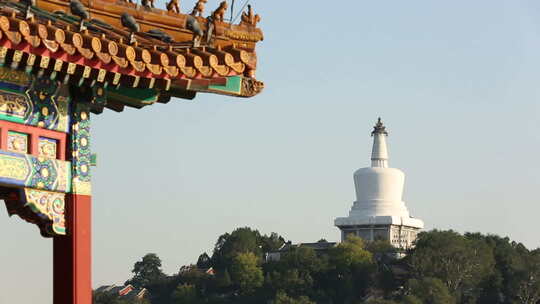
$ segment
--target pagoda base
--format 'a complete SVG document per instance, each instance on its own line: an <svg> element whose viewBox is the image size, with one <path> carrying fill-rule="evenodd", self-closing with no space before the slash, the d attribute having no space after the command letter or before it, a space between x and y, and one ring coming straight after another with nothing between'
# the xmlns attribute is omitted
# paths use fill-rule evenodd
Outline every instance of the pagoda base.
<svg viewBox="0 0 540 304"><path fill-rule="evenodd" d="M413 246L418 233L424 226L421 220L413 218L406 218L394 216L373 216L375 217L345 218L337 218L334 223L341 231L341 240L344 242L349 235L355 235L367 241L373 241L382 240L389 241L392 246L401 249L407 249Z"/></svg>

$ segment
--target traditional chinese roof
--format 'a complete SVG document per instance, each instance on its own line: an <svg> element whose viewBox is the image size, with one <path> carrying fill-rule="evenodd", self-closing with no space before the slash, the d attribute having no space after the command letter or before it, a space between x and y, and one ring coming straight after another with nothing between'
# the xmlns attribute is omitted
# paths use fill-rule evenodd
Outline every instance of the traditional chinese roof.
<svg viewBox="0 0 540 304"><path fill-rule="evenodd" d="M95 292L100 293L107 293L112 295L118 297L133 299L141 299L147 296L148 292L146 288L136 288L129 284L125 286L118 286L114 285L102 286L96 289Z"/></svg>
<svg viewBox="0 0 540 304"><path fill-rule="evenodd" d="M305 247L310 248L316 251L324 251L334 247L337 246L337 242L318 241L320 242L309 243L305 243L291 244L287 243L282 246L281 248L273 252L277 252L282 253L287 252L294 248Z"/></svg>
<svg viewBox="0 0 540 304"><path fill-rule="evenodd" d="M140 107L157 102L167 102L173 97L193 99L198 91L249 98L259 93L265 85L254 78L257 61L254 44L263 39L261 30L243 20L239 25L152 8L142 8L132 3L104 0L80 1L87 8L91 18L83 23L86 29L79 31L80 18L70 14L69 3L63 0L37 0L37 5L29 7L32 17L27 18L25 5L14 0L0 0L0 66L42 75L78 86L93 88L94 113L101 113L103 106L120 112L124 106ZM130 41L130 32L120 24L120 14L124 12L130 13L140 25L141 30L135 33L135 42ZM196 20L205 34L195 43L196 34L188 29L187 20Z"/></svg>

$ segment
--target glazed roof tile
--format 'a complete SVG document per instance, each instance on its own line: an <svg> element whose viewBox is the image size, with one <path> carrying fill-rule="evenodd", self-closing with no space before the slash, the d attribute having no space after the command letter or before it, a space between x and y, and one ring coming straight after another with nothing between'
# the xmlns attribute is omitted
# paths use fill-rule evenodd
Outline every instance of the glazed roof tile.
<svg viewBox="0 0 540 304"><path fill-rule="evenodd" d="M32 7L33 17L26 20L23 5L12 0L0 0L0 65L33 72L40 70L62 76L69 81L78 83L97 84L120 87L153 89L165 92L165 96L191 97L196 92L206 92L244 97L250 97L260 92L265 85L253 77L256 67L257 59L254 49L238 48L234 42L226 46L223 41L196 47L191 41L165 42L148 33L136 33L136 43L129 44L129 34L126 30L95 19L85 22L86 30L78 31L78 18L59 11L53 13L40 7ZM240 80L239 89L227 91L225 88L232 77ZM216 32L226 33L233 25L219 23ZM50 0L38 0L38 5Z"/></svg>

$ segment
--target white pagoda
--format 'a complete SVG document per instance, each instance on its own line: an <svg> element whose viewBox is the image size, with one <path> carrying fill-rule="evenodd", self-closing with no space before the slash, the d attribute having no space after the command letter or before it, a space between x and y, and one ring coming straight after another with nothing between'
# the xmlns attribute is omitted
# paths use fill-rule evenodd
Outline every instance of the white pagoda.
<svg viewBox="0 0 540 304"><path fill-rule="evenodd" d="M354 173L354 179L357 199L353 204L348 217L335 218L335 224L341 231L342 242L350 234L356 235L366 240L389 240L391 244L397 248L404 249L410 248L419 231L425 226L422 220L411 217L402 199L405 175L401 170L388 167L388 152L386 144L387 131L380 118L371 134L373 138L373 146L371 158L371 167L361 168Z"/></svg>

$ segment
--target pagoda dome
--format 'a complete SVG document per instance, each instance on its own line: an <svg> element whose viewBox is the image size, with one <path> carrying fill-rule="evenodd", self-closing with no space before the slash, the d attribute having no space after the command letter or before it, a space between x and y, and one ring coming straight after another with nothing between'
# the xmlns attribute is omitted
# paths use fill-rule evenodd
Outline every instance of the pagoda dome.
<svg viewBox="0 0 540 304"><path fill-rule="evenodd" d="M409 217L408 211L402 198L405 176L401 170L394 168L372 167L358 169L354 174L354 180L356 192L356 201L350 212L350 216L358 217L359 216L371 217L376 216L392 216Z"/></svg>

